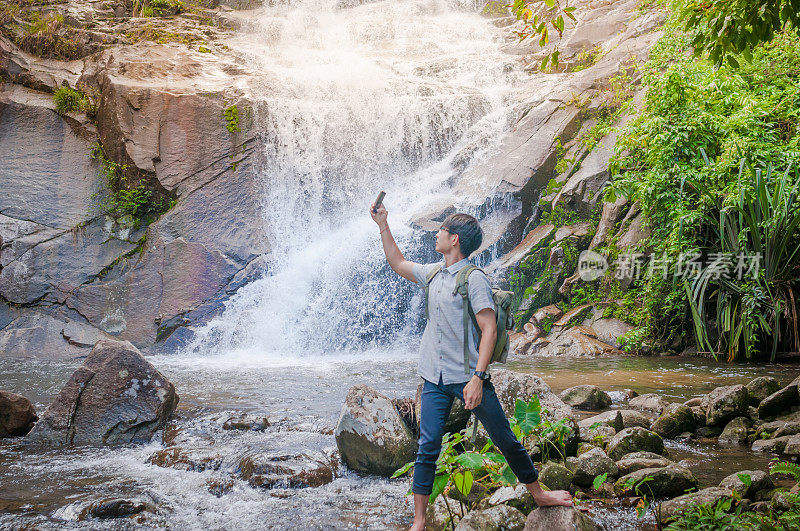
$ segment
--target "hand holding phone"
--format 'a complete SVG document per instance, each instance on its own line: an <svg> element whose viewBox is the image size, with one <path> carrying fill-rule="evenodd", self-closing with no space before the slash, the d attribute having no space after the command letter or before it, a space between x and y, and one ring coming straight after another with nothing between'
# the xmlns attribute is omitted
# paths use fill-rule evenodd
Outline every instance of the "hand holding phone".
<svg viewBox="0 0 800 531"><path fill-rule="evenodd" d="M372 210L373 213L377 213L377 209L380 207L385 196L385 192L381 191L378 195L377 199L374 203Z"/></svg>

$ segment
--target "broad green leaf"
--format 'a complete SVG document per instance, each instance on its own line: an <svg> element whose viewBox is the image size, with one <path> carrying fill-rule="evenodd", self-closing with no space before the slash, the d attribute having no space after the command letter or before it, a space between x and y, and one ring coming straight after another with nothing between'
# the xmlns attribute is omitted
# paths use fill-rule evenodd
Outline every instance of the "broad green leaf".
<svg viewBox="0 0 800 531"><path fill-rule="evenodd" d="M429 498L430 503L433 503L439 495L441 495L447 485L449 481L449 476L446 474L442 474L435 477L433 485L431 494Z"/></svg>
<svg viewBox="0 0 800 531"><path fill-rule="evenodd" d="M458 455L455 460L460 464L466 468L471 469L477 469L483 467L483 456L475 452L465 452L465 453Z"/></svg>
<svg viewBox="0 0 800 531"><path fill-rule="evenodd" d="M608 475L607 473L603 473L603 474L596 476L593 481L593 487L595 491L599 491L602 485L606 480Z"/></svg>
<svg viewBox="0 0 800 531"><path fill-rule="evenodd" d="M510 468L507 464L501 469L500 474L502 482L503 483L510 486L514 485L517 481L517 479L513 472L512 472Z"/></svg>
<svg viewBox="0 0 800 531"><path fill-rule="evenodd" d="M752 483L752 479L750 475L748 474L742 473L738 473L737 476L744 484L745 486L750 487Z"/></svg>
<svg viewBox="0 0 800 531"><path fill-rule="evenodd" d="M453 481L455 485L459 492L465 496L468 496L471 491L473 483L473 475L471 471L466 471L463 473L457 473L453 475Z"/></svg>
<svg viewBox="0 0 800 531"><path fill-rule="evenodd" d="M392 478L396 478L401 476L405 474L414 466L414 461L406 463L403 467L402 467L395 471L393 475L391 476Z"/></svg>

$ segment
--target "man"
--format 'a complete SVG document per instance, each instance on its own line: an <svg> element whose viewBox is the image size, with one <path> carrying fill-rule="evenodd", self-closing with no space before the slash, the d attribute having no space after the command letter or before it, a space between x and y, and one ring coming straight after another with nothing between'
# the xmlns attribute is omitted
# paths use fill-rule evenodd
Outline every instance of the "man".
<svg viewBox="0 0 800 531"><path fill-rule="evenodd" d="M469 298L480 330L480 343L476 349L478 335L473 325L469 324L470 346L469 372L465 374L463 318L463 298L454 292L458 270L468 264L467 257L479 247L482 241L482 231L475 218L466 214L453 214L445 220L436 235L435 250L444 256L444 264L429 284L428 319L421 343L418 373L424 380L422 394L419 448L414 468L412 491L414 495L415 516L411 531L425 530L426 510L435 472L435 463L440 452L444 426L454 398L463 400L467 409L472 411L486 429L493 442L500 449L517 478L526 485L538 506L572 505L572 498L568 491L544 491L537 480L538 473L527 452L514 435L486 373L494 347L497 333L491 286L485 274L478 270L472 272L468 279ZM373 204L369 214L379 227L383 247L388 263L397 274L425 288L428 276L439 264L418 264L405 260L388 227L386 208L382 204L376 211Z"/></svg>

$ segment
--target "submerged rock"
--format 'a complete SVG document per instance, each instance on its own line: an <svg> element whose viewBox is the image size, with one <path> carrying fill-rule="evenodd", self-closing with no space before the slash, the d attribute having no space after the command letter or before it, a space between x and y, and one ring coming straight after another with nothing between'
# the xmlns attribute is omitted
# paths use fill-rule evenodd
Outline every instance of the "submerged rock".
<svg viewBox="0 0 800 531"><path fill-rule="evenodd" d="M746 415L749 402L749 397L748 392L743 385L726 386L718 387L708 394L706 414L706 422L708 426L723 425L736 417Z"/></svg>
<svg viewBox="0 0 800 531"><path fill-rule="evenodd" d="M560 394L560 398L567 404L573 407L586 410L601 410L610 406L612 401L609 395L598 387L593 385L578 385L565 390Z"/></svg>
<svg viewBox="0 0 800 531"><path fill-rule="evenodd" d="M78 520L85 520L89 518L108 519L122 518L145 512L155 513L157 510L153 504L139 500L121 499L107 499L92 503L83 509L79 515Z"/></svg>
<svg viewBox="0 0 800 531"><path fill-rule="evenodd" d="M460 521L454 530L458 531L521 531L525 528L526 517L522 512L515 508L505 505L498 505L490 508L469 512Z"/></svg>
<svg viewBox="0 0 800 531"><path fill-rule="evenodd" d="M265 416L256 416L242 413L244 414L235 415L230 417L224 421L222 426L223 430L265 431L270 425L269 419Z"/></svg>
<svg viewBox="0 0 800 531"><path fill-rule="evenodd" d="M395 408L390 399L364 384L354 386L349 390L335 430L335 438L343 462L355 471L386 476L390 476L399 468L414 457L417 445L410 431Z"/></svg>
<svg viewBox="0 0 800 531"><path fill-rule="evenodd" d="M315 488L331 482L335 476L335 470L338 464L336 460L327 459L323 456L314 457L305 454L299 455L270 455L258 454L244 457L240 460L238 468L240 476L249 482L251 486L264 489L281 488Z"/></svg>
<svg viewBox="0 0 800 531"><path fill-rule="evenodd" d="M28 399L18 394L0 390L0 438L24 435L29 432L38 418L34 407Z"/></svg>
<svg viewBox="0 0 800 531"><path fill-rule="evenodd" d="M131 343L111 340L101 340L94 347L82 366L73 375L27 437L29 442L61 445L78 444L113 445L127 443L148 442L156 430L162 429L178 404L178 396L175 392L173 384L149 363Z"/></svg>
<svg viewBox="0 0 800 531"><path fill-rule="evenodd" d="M537 531L548 530L553 531L560 530L583 531L599 531L600 527L590 518L573 507L541 507L531 512L526 519L524 531Z"/></svg>
<svg viewBox="0 0 800 531"><path fill-rule="evenodd" d="M664 448L663 439L657 434L649 430L639 427L626 428L615 435L608 443L607 449L607 453L615 462L630 453L644 451L660 454L664 454Z"/></svg>

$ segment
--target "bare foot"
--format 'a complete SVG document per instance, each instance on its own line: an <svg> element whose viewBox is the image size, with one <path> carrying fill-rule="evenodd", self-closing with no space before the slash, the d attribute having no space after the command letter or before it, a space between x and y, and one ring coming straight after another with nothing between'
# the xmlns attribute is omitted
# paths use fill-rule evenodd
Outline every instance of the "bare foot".
<svg viewBox="0 0 800 531"><path fill-rule="evenodd" d="M550 491L542 490L534 496L534 500L539 507L554 506L573 506L572 495L566 490Z"/></svg>
<svg viewBox="0 0 800 531"><path fill-rule="evenodd" d="M414 522L408 531L424 531L426 526L425 527L425 522L421 523Z"/></svg>

